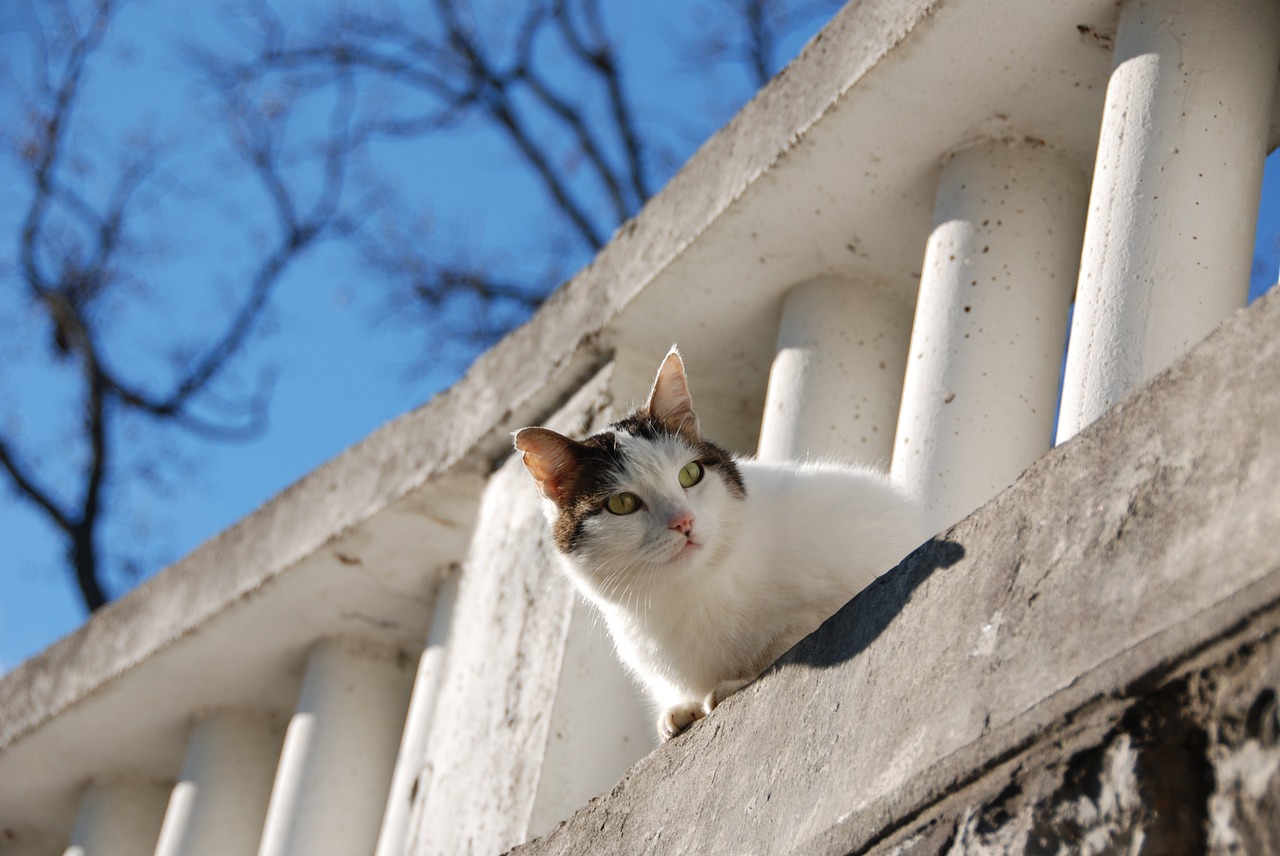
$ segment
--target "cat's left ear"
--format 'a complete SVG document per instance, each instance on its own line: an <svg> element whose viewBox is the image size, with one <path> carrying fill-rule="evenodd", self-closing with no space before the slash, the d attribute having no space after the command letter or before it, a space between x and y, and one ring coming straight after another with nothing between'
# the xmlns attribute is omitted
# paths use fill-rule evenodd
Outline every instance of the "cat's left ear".
<svg viewBox="0 0 1280 856"><path fill-rule="evenodd" d="M518 430L514 436L514 447L523 454L523 461L536 482L540 493L563 508L571 496L578 467L577 443L551 430L538 427L531 427Z"/></svg>
<svg viewBox="0 0 1280 856"><path fill-rule="evenodd" d="M649 396L647 407L648 412L669 430L678 433L686 433L696 437L701 436L698 419L692 408L692 404L683 363L675 346L673 346L661 365Z"/></svg>

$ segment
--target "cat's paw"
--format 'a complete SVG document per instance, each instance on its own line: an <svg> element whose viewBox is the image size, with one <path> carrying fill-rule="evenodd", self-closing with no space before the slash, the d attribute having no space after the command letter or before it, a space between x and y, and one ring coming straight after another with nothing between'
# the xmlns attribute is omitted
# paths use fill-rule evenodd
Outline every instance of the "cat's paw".
<svg viewBox="0 0 1280 856"><path fill-rule="evenodd" d="M686 702L666 709L661 712L658 719L658 731L663 741L669 740L681 733L696 721L704 716L704 704L696 702Z"/></svg>
<svg viewBox="0 0 1280 856"><path fill-rule="evenodd" d="M722 682L706 695L702 703L702 715L708 715L724 700L737 692L750 683L750 679L735 679Z"/></svg>

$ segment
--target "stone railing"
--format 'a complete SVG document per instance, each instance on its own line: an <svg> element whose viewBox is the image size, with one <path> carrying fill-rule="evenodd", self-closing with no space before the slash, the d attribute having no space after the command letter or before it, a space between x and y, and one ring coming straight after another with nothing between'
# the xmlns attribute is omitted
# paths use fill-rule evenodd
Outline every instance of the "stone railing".
<svg viewBox="0 0 1280 856"><path fill-rule="evenodd" d="M510 454L510 430L539 422L575 432L610 418L644 395L657 362L674 341L684 354L705 432L726 446L772 459L836 454L880 464L927 499L935 531L953 524L1006 487L1054 445L1074 435L1198 342L1245 301L1263 158L1273 144L1280 8L1270 0L1065 0L868 0L850 5L531 321L483 356L457 386L356 445L0 681L0 853L164 854L497 853L550 830L654 747L651 720L591 615L553 570L532 485Z"/></svg>

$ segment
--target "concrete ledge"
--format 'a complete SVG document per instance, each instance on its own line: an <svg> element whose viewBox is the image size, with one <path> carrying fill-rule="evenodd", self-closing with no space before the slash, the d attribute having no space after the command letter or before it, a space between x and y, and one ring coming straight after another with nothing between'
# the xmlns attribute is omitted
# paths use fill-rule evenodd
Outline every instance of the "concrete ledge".
<svg viewBox="0 0 1280 856"><path fill-rule="evenodd" d="M921 811L900 818L857 852L898 856L905 854L1120 852L1215 854L1280 852L1280 738L1276 700L1280 677L1280 609L1273 600L1200 651L1172 662L1157 662L1136 680L1100 696L1039 733L1026 745L974 771L972 779L956 781L953 790ZM814 849L846 853L850 846L838 827Z"/></svg>
<svg viewBox="0 0 1280 856"><path fill-rule="evenodd" d="M1271 296L1235 318L1136 396L1030 468L1013 487L904 562L858 597L748 688L690 731L635 765L610 794L594 801L546 837L519 848L521 854L693 852L706 853L859 852L893 838L902 853L927 825L920 819L948 797L1046 740L1074 734L1069 724L1147 682L1153 685L1247 624L1280 615L1280 379L1280 300Z"/></svg>

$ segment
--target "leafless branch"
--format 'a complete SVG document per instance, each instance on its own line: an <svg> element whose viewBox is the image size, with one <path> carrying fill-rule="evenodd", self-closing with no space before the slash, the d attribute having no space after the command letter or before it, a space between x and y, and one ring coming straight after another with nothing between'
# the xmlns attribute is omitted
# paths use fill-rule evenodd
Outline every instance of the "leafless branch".
<svg viewBox="0 0 1280 856"><path fill-rule="evenodd" d="M752 84L757 88L763 87L781 68L780 48L784 40L794 33L799 26L816 19L823 20L830 17L844 4L845 0L732 0L711 0L707 5L707 17L719 23L710 33L702 34L692 52L698 62L712 61L739 64L746 69Z"/></svg>
<svg viewBox="0 0 1280 856"><path fill-rule="evenodd" d="M626 166L635 200L642 204L652 193L648 180L644 147L624 84L616 52L606 35L598 0L582 0L581 9L589 35L580 35L574 26L571 4L566 0L557 0L555 12L560 31L574 55L584 62L598 74L606 87L613 126L626 151ZM620 221L632 212L627 212L620 217Z"/></svg>
<svg viewBox="0 0 1280 856"><path fill-rule="evenodd" d="M294 43L285 42L282 29L268 18L261 24L251 56L234 66L233 78L257 81L275 75L298 87L330 86L341 75L360 75L426 98L431 109L393 110L362 119L362 133L400 136L426 133L457 125L469 116L480 116L505 137L541 184L564 222L591 250L599 249L619 222L635 213L649 195L642 141L627 102L615 53L605 34L596 0L531 2L521 18L513 49L503 52L472 27L464 0L433 0L431 29L406 27L404 21L346 12ZM536 41L556 37L587 78L570 98L534 60ZM608 103L619 144L610 147L601 134L592 99ZM571 152L588 165L590 181L573 180L560 165ZM598 191L609 201L607 214L591 200ZM571 6L576 4L585 23L576 23Z"/></svg>
<svg viewBox="0 0 1280 856"><path fill-rule="evenodd" d="M320 153L321 177L310 206L299 206L297 190L287 176L285 130L289 103L272 112L257 110L235 89L224 90L226 117L235 124L238 149L272 206L278 236L254 268L246 289L220 331L161 387L132 377L137 367L112 364L107 355L113 332L95 310L107 293L118 295L123 271L132 261L129 236L137 194L154 179L160 153L142 146L119 168L110 191L99 204L78 189L76 175L66 167L70 143L68 132L92 61L120 4L108 0L95 0L89 20L81 27L69 7L51 6L45 68L30 99L36 119L19 155L28 170L30 188L18 238L18 267L32 305L48 318L54 360L76 359L80 416L72 431L84 453L74 489L55 489L38 475L16 434L0 433L0 465L15 492L48 518L66 538L67 556L87 608L94 611L109 598L102 579L104 552L99 540L118 437L117 422L128 412L207 439L234 440L258 435L264 428L268 385L240 401L231 419L212 419L200 413L198 403L247 344L274 291L292 264L317 241L352 228L341 212L349 156L360 141L351 135L354 105L351 87L339 80L325 145Z"/></svg>
<svg viewBox="0 0 1280 856"><path fill-rule="evenodd" d="M143 420L151 429L233 441L264 430L270 383L245 391L228 368L245 356L281 281L301 257L326 240L351 239L384 293L415 309L414 322L438 333L441 346L475 348L490 342L535 309L566 272L564 259L600 249L618 226L643 206L667 167L661 136L647 133L635 100L636 61L610 31L602 0L526 0L503 20L477 12L481 0L431 0L409 21L391 5L375 12L345 8L317 17L309 30L285 24L266 0L242 0L237 54L192 50L201 79L214 96L232 149L262 197L266 236L235 277L234 298L207 337L156 373L120 356L119 337L103 307L129 302L129 283L140 283L140 200L164 192L166 167L158 147L138 147L90 191L73 166L85 147L68 131L121 0L83 0L40 5L45 32L34 34L39 61L29 99L31 125L17 152L28 183L8 276L47 325L49 365L75 380L74 401L67 407L71 453L52 470L38 464L37 444L16 428L0 427L0 467L11 488L59 530L86 605L94 610L110 596L102 583L104 560L115 557L99 543L120 459L129 459L121 419ZM355 171L366 146L454 130L482 127L507 144L549 202L542 265L463 253L414 224L422 200L405 201L391 182ZM733 62L759 85L777 70L779 45L803 18L834 8L839 0L703 0L725 15L702 60Z"/></svg>

